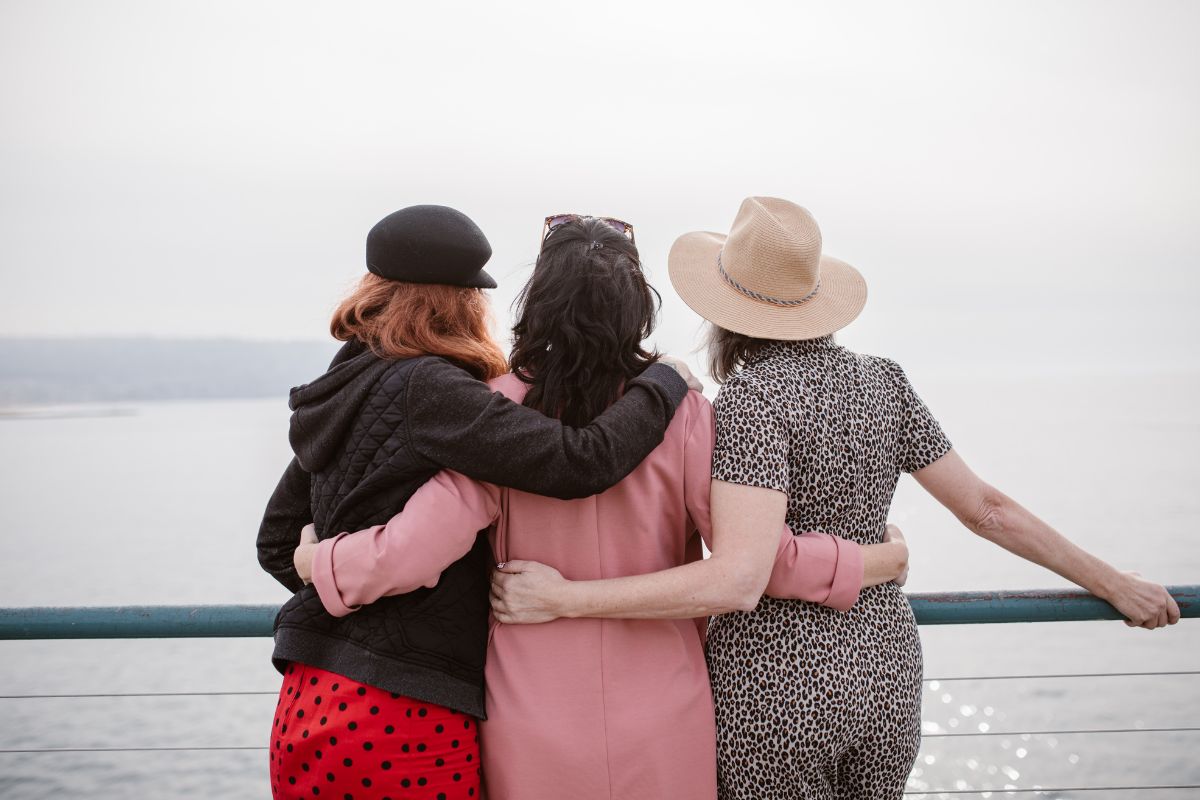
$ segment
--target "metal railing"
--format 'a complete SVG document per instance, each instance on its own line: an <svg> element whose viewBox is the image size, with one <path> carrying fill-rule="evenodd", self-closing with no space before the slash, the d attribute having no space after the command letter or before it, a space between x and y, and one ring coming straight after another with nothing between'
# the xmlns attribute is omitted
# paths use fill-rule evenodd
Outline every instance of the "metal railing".
<svg viewBox="0 0 1200 800"><path fill-rule="evenodd" d="M70 639L270 637L278 605L208 605L204 606L148 606L0 608L0 640ZM1084 592L1057 590L925 593L908 595L917 622L922 625L1056 622L1122 619L1119 613L1108 603ZM1200 616L1200 585L1168 586L1186 619Z"/></svg>
<svg viewBox="0 0 1200 800"><path fill-rule="evenodd" d="M211 605L193 607L157 606L0 608L0 640L195 638L271 637L277 605ZM1116 620L1122 617L1108 603L1080 591L1036 590L1022 591L932 593L908 595L917 622L923 625ZM1200 784L1164 783L1155 785L1115 786L1020 787L983 789L933 788L906 792L913 797L1027 795L1124 791L1145 792L1200 789ZM1200 733L1200 726L1010 731L925 732L925 739L979 736L1061 736L1130 733ZM1038 680L1180 676L1200 676L1200 670L937 677L924 679L928 687L951 681ZM276 691L200 692L169 692L0 695L0 700L25 700L59 698L273 696ZM205 747L22 748L0 749L0 754L33 754L66 753L266 750L256 746ZM1200 584L1168 587L1179 604L1183 618L1200 618Z"/></svg>

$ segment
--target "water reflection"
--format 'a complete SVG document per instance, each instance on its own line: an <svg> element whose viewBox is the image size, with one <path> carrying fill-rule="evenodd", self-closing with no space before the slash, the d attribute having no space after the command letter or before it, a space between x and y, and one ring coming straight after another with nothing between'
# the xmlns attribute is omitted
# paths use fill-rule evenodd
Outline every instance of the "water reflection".
<svg viewBox="0 0 1200 800"><path fill-rule="evenodd" d="M954 796L937 790L980 791L979 797L990 797L1020 788L1039 788L1044 784L1028 781L1034 775L1052 771L1052 765L1076 766L1079 761L1077 754L1058 751L1058 740L1055 736L1024 733L962 740L965 745L949 741L953 734L990 733L993 723L1002 726L1008 715L992 705L976 704L936 679L926 683L922 725L924 740L921 753L909 777L907 788L910 797L950 799ZM1046 790L1022 795L1065 800L1066 794ZM1027 782L1019 783L1024 773Z"/></svg>

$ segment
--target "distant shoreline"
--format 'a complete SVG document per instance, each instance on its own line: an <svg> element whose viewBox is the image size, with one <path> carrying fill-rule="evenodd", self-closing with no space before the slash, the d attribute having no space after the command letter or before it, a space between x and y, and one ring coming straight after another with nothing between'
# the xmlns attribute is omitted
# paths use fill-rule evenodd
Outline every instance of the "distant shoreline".
<svg viewBox="0 0 1200 800"><path fill-rule="evenodd" d="M138 416L135 408L102 406L70 406L48 405L41 407L30 407L16 406L8 407L0 406L0 421L37 420L83 419Z"/></svg>
<svg viewBox="0 0 1200 800"><path fill-rule="evenodd" d="M290 389L322 374L340 344L334 341L274 342L227 339L84 338L0 338L0 409L10 418L16 409L95 405L117 406L139 402L286 398Z"/></svg>
<svg viewBox="0 0 1200 800"><path fill-rule="evenodd" d="M332 340L279 342L229 339L92 338L30 338L0 337L0 420L80 416L119 416L135 413L126 406L143 403L286 399L291 388L311 381L324 372L340 344ZM1032 382L1049 385L1072 380L1109 377L1162 379L1174 376L1200 376L1200 366L1195 363L1037 364L972 360L961 363L938 362L906 363L912 377L927 380L975 381L984 386L998 382ZM718 387L709 379L706 383L711 397Z"/></svg>
<svg viewBox="0 0 1200 800"><path fill-rule="evenodd" d="M97 402L0 405L0 423L7 421L88 419L118 418L141 416L149 407L200 404L277 403L282 410L286 408L287 398L285 394L278 396L207 397L198 398L139 399L116 402L105 401Z"/></svg>

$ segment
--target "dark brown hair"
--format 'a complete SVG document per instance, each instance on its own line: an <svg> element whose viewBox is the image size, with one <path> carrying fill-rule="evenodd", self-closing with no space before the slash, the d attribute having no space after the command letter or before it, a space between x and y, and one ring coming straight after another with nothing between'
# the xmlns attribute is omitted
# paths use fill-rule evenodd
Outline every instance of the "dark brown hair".
<svg viewBox="0 0 1200 800"><path fill-rule="evenodd" d="M513 328L514 344L510 359L513 372L531 387L523 403L574 427L588 424L618 398L624 383L638 375L659 356L641 345L654 328L659 296L645 280L634 242L598 219L587 218L558 226L545 241L532 276L517 300L517 321Z"/></svg>
<svg viewBox="0 0 1200 800"><path fill-rule="evenodd" d="M434 284L421 284L390 280L368 273L355 289L338 307L333 316L330 327L333 337L341 341L360 340L378 357L388 359L403 359L427 355L441 356L458 364L480 380L490 380L508 371L503 353L489 330L490 312L487 298L480 289Z"/></svg>
<svg viewBox="0 0 1200 800"><path fill-rule="evenodd" d="M709 370L711 377L719 383L724 383L739 367L744 366L747 360L758 354L771 340L757 338L733 332L710 323L705 341L709 362Z"/></svg>

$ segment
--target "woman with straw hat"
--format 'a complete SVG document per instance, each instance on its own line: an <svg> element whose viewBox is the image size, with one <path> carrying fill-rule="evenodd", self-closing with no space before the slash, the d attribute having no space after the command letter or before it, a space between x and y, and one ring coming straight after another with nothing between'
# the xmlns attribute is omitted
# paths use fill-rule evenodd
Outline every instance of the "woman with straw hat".
<svg viewBox="0 0 1200 800"><path fill-rule="evenodd" d="M714 532L713 553L746 547L768 552L783 521L794 531L821 531L865 544L883 541L890 502L900 473L909 472L973 532L1072 581L1113 604L1131 624L1151 629L1178 621L1178 606L1162 586L1116 570L1075 545L968 469L895 361L855 353L835 343L831 335L856 319L867 299L866 282L855 268L822 252L822 235L809 211L784 199L750 198L743 202L729 234L691 233L678 238L670 254L671 281L685 302L714 325L708 346L713 374L723 385L715 403L717 430L712 462L712 517L745 521ZM752 611L719 614L710 621L707 648L717 719L719 797L724 798L856 798L900 798L920 743L921 646L911 609L896 582L864 587L857 603L845 611L802 600L763 596ZM497 581L493 606L507 623L534 622L557 616L664 617L721 612L704 606L722 581L748 581L760 595L770 580L771 563L765 556L757 576L724 574L714 559L652 574L600 581L567 581L540 564L510 563Z"/></svg>

